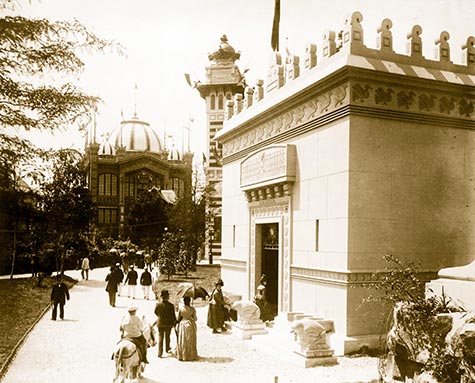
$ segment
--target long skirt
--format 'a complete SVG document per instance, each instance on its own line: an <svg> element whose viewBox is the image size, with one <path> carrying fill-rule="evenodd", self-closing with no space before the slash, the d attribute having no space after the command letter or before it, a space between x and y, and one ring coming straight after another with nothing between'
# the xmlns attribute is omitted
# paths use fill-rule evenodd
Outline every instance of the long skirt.
<svg viewBox="0 0 475 383"><path fill-rule="evenodd" d="M224 326L225 316L225 310L223 305L221 305L209 304L208 314L207 321L207 325L208 327L216 330L221 328Z"/></svg>
<svg viewBox="0 0 475 383"><path fill-rule="evenodd" d="M176 355L177 359L181 361L192 361L198 359L197 346L197 327L195 321L187 320L182 319L179 323L178 328L178 333Z"/></svg>

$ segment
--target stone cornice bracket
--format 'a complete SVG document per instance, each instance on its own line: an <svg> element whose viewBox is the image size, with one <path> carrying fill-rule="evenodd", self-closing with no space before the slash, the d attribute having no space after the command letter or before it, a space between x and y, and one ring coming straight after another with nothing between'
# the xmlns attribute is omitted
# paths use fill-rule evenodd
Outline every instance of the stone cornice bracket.
<svg viewBox="0 0 475 383"><path fill-rule="evenodd" d="M377 30L378 34L377 41L377 48L382 51L389 52L393 52L393 42L391 29L393 25L391 19L386 18L382 21L381 25Z"/></svg>
<svg viewBox="0 0 475 383"><path fill-rule="evenodd" d="M450 46L448 42L449 38L450 40L450 35L447 31L443 31L440 35L439 39L435 40L435 58L442 63L443 62L451 63L450 58Z"/></svg>
<svg viewBox="0 0 475 383"><path fill-rule="evenodd" d="M423 58L422 49L423 45L422 44L422 40L420 36L422 33L422 27L418 25L414 25L410 33L407 34L407 53L413 58Z"/></svg>
<svg viewBox="0 0 475 383"><path fill-rule="evenodd" d="M469 36L466 43L462 47L463 53L462 58L463 64L467 66L469 69L474 70L475 68L475 37L471 36Z"/></svg>
<svg viewBox="0 0 475 383"><path fill-rule="evenodd" d="M327 29L326 29L323 34L323 58L325 59L330 57L334 55L337 51L335 37L335 31Z"/></svg>
<svg viewBox="0 0 475 383"><path fill-rule="evenodd" d="M358 44L362 45L364 42L363 33L363 29L361 23L363 19L363 15L359 11L355 11L350 15L345 18L344 26L343 30L342 41L343 45L350 43L351 44Z"/></svg>
<svg viewBox="0 0 475 383"><path fill-rule="evenodd" d="M305 70L309 70L316 66L317 64L317 45L312 43L308 43L306 46L305 51L305 55L304 64Z"/></svg>
<svg viewBox="0 0 475 383"><path fill-rule="evenodd" d="M264 89L263 84L264 86L264 82L262 79L258 79L257 81L256 79L256 84L254 88L253 97L253 101L257 103L258 102L264 98Z"/></svg>

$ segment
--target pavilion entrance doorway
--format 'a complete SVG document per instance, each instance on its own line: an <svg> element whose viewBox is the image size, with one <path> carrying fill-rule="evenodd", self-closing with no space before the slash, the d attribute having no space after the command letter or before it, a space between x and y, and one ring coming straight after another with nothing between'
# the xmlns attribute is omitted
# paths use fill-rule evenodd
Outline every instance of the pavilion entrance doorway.
<svg viewBox="0 0 475 383"><path fill-rule="evenodd" d="M279 223L267 223L261 225L261 242L260 246L261 262L261 271L260 275L265 274L267 278L266 293L267 301L272 309L272 313L276 316L278 313L279 291Z"/></svg>

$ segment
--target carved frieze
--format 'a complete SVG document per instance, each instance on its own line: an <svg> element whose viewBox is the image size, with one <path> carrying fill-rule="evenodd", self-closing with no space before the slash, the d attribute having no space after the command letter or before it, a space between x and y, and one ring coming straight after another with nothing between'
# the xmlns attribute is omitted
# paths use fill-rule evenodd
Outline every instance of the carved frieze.
<svg viewBox="0 0 475 383"><path fill-rule="evenodd" d="M343 106L348 105L349 99L348 84L344 83L335 88L330 91L323 93L308 101L258 126L254 127L234 138L223 143L223 158L249 147L260 143L268 139L289 131L301 125L335 110Z"/></svg>
<svg viewBox="0 0 475 383"><path fill-rule="evenodd" d="M388 108L394 110L407 111L440 116L460 118L472 118L475 116L474 111L475 98L470 98L466 96L448 96L444 93L409 90L401 87L393 86L377 86L371 83L362 83L358 82L351 86L351 99L353 104L364 105L369 107Z"/></svg>

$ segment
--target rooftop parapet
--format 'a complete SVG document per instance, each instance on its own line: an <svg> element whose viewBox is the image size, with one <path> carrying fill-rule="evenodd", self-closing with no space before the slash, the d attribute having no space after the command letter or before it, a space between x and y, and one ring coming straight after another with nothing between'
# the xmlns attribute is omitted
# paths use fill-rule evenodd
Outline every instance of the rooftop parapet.
<svg viewBox="0 0 475 383"><path fill-rule="evenodd" d="M271 56L267 79L265 85L263 80L258 80L255 86L245 91L244 102L240 100L238 106L235 101L229 105L229 113L226 113L225 120L229 119L247 109L259 108L259 103L269 94L283 92L289 84L302 81L312 73L318 71L340 57L357 56L356 60L348 60L349 65L362 68L436 80L465 85L475 86L475 37L469 36L466 43L462 47L462 64L456 64L451 61L450 36L448 32L442 31L439 38L434 41L435 60L428 59L423 56L423 43L421 36L423 30L419 25L415 25L407 35L407 54L396 53L393 49L392 21L386 17L377 29L378 35L375 49L367 47L364 43L364 30L361 24L363 17L357 10L345 18L342 30L337 34L331 30L325 30L323 34L321 61L317 57L317 46L312 43L307 44L302 68L300 68L300 57L295 55L282 56L280 52L273 52Z"/></svg>

